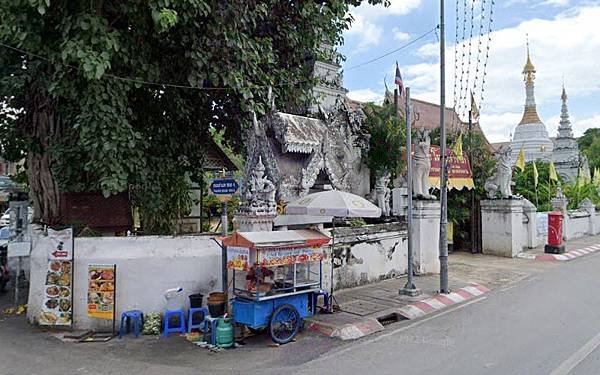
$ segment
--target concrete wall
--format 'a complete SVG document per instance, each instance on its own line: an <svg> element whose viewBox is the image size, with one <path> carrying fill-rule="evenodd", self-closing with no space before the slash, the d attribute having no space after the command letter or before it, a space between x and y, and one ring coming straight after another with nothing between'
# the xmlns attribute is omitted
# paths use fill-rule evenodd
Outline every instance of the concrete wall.
<svg viewBox="0 0 600 375"><path fill-rule="evenodd" d="M357 228L342 228L336 229L335 249L333 258L334 264L334 285L335 289L347 288L401 275L406 273L408 261L407 252L406 230L397 224L383 224ZM331 281L331 249L327 248L327 258L323 262L323 289L329 290Z"/></svg>
<svg viewBox="0 0 600 375"><path fill-rule="evenodd" d="M167 306L163 294L165 290L179 286L185 288L183 301L186 307L190 304L187 295L197 293L207 294L221 289L221 249L210 237L190 236L171 237L165 236L147 236L145 237L104 237L76 238L75 243L74 286L74 324L76 329L100 329L109 327L108 321L89 318L86 311L87 271L89 264L117 264L117 317L123 310L140 309L145 312L163 312ZM33 247L31 257L31 276L28 307L28 319L34 324L39 315L44 298L47 257L45 244L47 237L34 235Z"/></svg>
<svg viewBox="0 0 600 375"><path fill-rule="evenodd" d="M567 240L572 239L580 238L592 234L588 232L591 218L589 213L587 212L577 210L573 210L568 212L568 219L566 227L566 233L562 235L564 235Z"/></svg>

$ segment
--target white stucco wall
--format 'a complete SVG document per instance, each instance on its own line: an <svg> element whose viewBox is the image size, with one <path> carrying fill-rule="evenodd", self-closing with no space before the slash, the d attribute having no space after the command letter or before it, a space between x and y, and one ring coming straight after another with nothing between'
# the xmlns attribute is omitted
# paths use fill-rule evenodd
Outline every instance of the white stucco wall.
<svg viewBox="0 0 600 375"><path fill-rule="evenodd" d="M404 274L406 274L408 261L406 235L406 231L387 231L363 236L358 243L350 242L348 238L343 239L337 238L335 248L338 254L334 259L335 264L334 273L334 285L336 290L357 286ZM323 263L323 290L330 290L331 276L331 251L329 247L326 251L327 256Z"/></svg>
<svg viewBox="0 0 600 375"><path fill-rule="evenodd" d="M587 212L577 211L570 211L566 229L567 229L566 236L567 240L572 239L580 238L585 236L589 234L589 226L590 216Z"/></svg>
<svg viewBox="0 0 600 375"><path fill-rule="evenodd" d="M147 236L143 237L115 237L75 238L74 289L73 315L75 329L107 329L110 322L88 317L86 309L87 285L88 280L87 272L89 264L117 264L117 286L116 300L118 318L122 311L137 309L147 312L164 312L167 304L162 294L165 290L176 287L184 287L184 303L187 308L189 304L187 296L196 293L207 294L221 289L221 249L210 237L190 236L171 237L167 236ZM46 247L42 245L48 238L41 236L35 236L31 259L31 278L28 307L28 319L34 324L39 315L44 298L47 261Z"/></svg>

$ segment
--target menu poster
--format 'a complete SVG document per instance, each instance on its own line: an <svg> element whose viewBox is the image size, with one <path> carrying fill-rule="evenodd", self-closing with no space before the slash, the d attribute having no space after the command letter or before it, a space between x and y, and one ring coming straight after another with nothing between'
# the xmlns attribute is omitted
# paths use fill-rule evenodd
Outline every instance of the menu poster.
<svg viewBox="0 0 600 375"><path fill-rule="evenodd" d="M245 247L241 247L227 246L227 268L231 269L240 270L248 270L248 261L250 254L250 249Z"/></svg>
<svg viewBox="0 0 600 375"><path fill-rule="evenodd" d="M73 268L73 232L72 227L58 231L48 228L48 238L50 242L48 249L48 263L44 289L44 296L42 308L38 321L40 325L67 326L72 325L72 304L73 298L72 294Z"/></svg>
<svg viewBox="0 0 600 375"><path fill-rule="evenodd" d="M115 295L116 265L89 265L88 270L87 312L90 317L110 320L114 319L115 307Z"/></svg>

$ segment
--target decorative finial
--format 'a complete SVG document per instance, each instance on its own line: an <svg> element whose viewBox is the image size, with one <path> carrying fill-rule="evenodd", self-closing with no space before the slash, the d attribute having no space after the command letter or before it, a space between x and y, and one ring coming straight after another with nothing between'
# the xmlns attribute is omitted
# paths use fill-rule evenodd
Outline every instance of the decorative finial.
<svg viewBox="0 0 600 375"><path fill-rule="evenodd" d="M527 48L527 60L522 73L523 74L525 75L525 81L529 83L533 81L535 77L534 74L537 71L531 61L528 34L527 35L527 42L526 40Z"/></svg>

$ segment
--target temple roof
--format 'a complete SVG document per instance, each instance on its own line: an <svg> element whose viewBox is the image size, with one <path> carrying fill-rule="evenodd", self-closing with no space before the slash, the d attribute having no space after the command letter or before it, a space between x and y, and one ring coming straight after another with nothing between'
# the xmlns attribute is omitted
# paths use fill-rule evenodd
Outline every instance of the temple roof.
<svg viewBox="0 0 600 375"><path fill-rule="evenodd" d="M440 106L437 104L413 98L411 98L413 105L413 110L419 113L418 120L415 122L414 127L425 128L432 130L436 129L440 127ZM468 123L462 121L457 114L452 108L446 107L446 113L445 120L447 132L451 134L461 131L465 134L468 132ZM473 131L481 134L485 143L490 150L492 149L489 142L482 130L480 124L476 122L472 124ZM347 99L348 107L352 109L360 108L363 103L351 99ZM393 93L392 95L390 100L393 101ZM400 116L404 116L402 112Z"/></svg>
<svg viewBox="0 0 600 375"><path fill-rule="evenodd" d="M282 144L282 152L311 153L319 148L325 131L327 126L319 119L279 112L272 114L272 124L277 140Z"/></svg>

